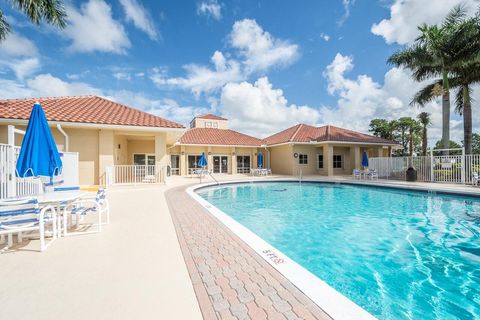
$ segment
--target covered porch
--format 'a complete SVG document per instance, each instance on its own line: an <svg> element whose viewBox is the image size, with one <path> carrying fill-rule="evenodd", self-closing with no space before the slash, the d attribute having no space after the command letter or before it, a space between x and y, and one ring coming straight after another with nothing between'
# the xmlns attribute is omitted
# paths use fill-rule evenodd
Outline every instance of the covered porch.
<svg viewBox="0 0 480 320"><path fill-rule="evenodd" d="M352 174L353 169L361 169L362 154L366 151L369 157L389 157L391 150L389 146L345 143L307 143L305 144L290 144L271 148L272 170L274 174L290 174L294 176L303 175L341 176Z"/></svg>
<svg viewBox="0 0 480 320"><path fill-rule="evenodd" d="M258 168L258 154L262 153L264 161L264 167L269 165L269 153L266 148L248 147L220 146L208 145L174 145L168 148L168 152L172 175L179 175L184 176L193 175L199 167L198 162L202 154L205 153L207 160L207 169L215 174L249 174L251 169Z"/></svg>
<svg viewBox="0 0 480 320"><path fill-rule="evenodd" d="M164 181L167 166L170 165L170 158L167 152L167 146L174 143L180 133L176 132L155 132L125 131L100 131L99 138L99 173L102 180L110 179L109 184L160 182Z"/></svg>

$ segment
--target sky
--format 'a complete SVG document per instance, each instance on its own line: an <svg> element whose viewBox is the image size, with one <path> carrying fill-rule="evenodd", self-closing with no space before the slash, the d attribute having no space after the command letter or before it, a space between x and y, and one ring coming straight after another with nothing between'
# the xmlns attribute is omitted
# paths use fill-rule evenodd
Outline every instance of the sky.
<svg viewBox="0 0 480 320"><path fill-rule="evenodd" d="M68 28L60 30L45 24L34 26L20 13L2 1L0 6L14 30L0 45L0 99L13 98L82 95L99 95L186 125L196 114L213 113L229 118L232 129L262 138L298 123L317 125L329 124L368 133L368 124L372 118L394 119L403 116L415 117L422 111L430 112L433 122L429 130L431 144L441 137L441 100L435 101L423 108L408 106L414 93L424 85L413 81L408 70L398 69L386 63L387 58L393 53L412 43L418 34L416 25L439 23L454 5L462 3L473 13L479 3L475 0L347 0L260 1L240 0L159 0L155 1L125 0L65 1L68 18ZM451 133L453 140L462 141L462 119L452 111ZM480 115L474 109L474 133L480 124ZM474 97L480 103L480 90L474 90Z"/></svg>

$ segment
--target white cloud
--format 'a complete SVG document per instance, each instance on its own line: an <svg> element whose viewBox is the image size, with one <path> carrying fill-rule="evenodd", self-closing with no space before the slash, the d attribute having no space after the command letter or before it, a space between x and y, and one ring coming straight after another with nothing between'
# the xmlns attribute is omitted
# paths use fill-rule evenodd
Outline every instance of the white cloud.
<svg viewBox="0 0 480 320"><path fill-rule="evenodd" d="M18 60L13 60L8 62L9 67L10 67L15 74L17 78L17 79L22 80L26 77L31 75L40 69L41 64L39 59L35 57L31 58L29 58Z"/></svg>
<svg viewBox="0 0 480 320"><path fill-rule="evenodd" d="M343 16L339 19L337 23L341 26L349 17L350 16L350 12L351 6L353 6L355 2L355 0L342 0L342 4L344 8L344 12Z"/></svg>
<svg viewBox="0 0 480 320"><path fill-rule="evenodd" d="M130 81L132 78L131 74L126 72L115 72L112 74L115 79L119 80L123 80Z"/></svg>
<svg viewBox="0 0 480 320"><path fill-rule="evenodd" d="M38 50L36 46L32 41L25 37L16 33L10 33L0 46L0 67L5 67L11 70L15 75L17 79L21 80L39 70L41 66Z"/></svg>
<svg viewBox="0 0 480 320"><path fill-rule="evenodd" d="M32 41L25 37L17 33L13 32L8 34L7 38L1 43L0 48L0 55L3 56L28 57L33 57L38 55L38 50L36 46Z"/></svg>
<svg viewBox="0 0 480 320"><path fill-rule="evenodd" d="M219 4L217 0L211 0L207 1L204 1L198 4L197 10L197 14L199 15L203 15L210 16L216 20L221 20L222 16L221 9L222 8L221 4Z"/></svg>
<svg viewBox="0 0 480 320"><path fill-rule="evenodd" d="M48 73L38 75L33 78L26 81L27 86L31 89L34 96L65 96L88 95L103 95L102 91L86 83L80 82L67 82Z"/></svg>
<svg viewBox="0 0 480 320"><path fill-rule="evenodd" d="M330 36L328 34L322 33L320 34L320 38L327 42L330 40Z"/></svg>
<svg viewBox="0 0 480 320"><path fill-rule="evenodd" d="M265 137L298 123L304 123L315 124L319 117L319 113L316 109L306 106L298 106L294 104L289 104L287 100L284 96L282 90L273 88L267 77L262 77L253 84L248 82L234 83L227 84L222 90L220 102L222 115L229 118L231 127L242 132L256 136Z"/></svg>
<svg viewBox="0 0 480 320"><path fill-rule="evenodd" d="M67 9L69 24L64 32L72 41L69 50L77 52L93 52L98 51L102 52L123 53L131 46L130 42L123 26L112 17L111 7L107 3L102 0L91 0L82 4L79 10L68 5Z"/></svg>
<svg viewBox="0 0 480 320"><path fill-rule="evenodd" d="M210 112L210 109L204 107L190 106L182 106L174 100L169 98L159 99L152 99L142 93L133 92L126 90L122 90L120 91L110 92L110 98L116 101L126 104L126 105L141 109L145 111L164 118L186 125L192 120L194 116Z"/></svg>
<svg viewBox="0 0 480 320"><path fill-rule="evenodd" d="M150 79L158 86L169 86L181 88L189 90L197 96L203 93L210 93L216 91L229 82L236 82L245 80L251 75L258 72L263 72L272 67L288 65L294 61L298 55L298 46L273 37L267 32L262 29L254 20L244 19L235 23L229 36L229 45L237 52L240 59L236 59L219 51L215 51L211 58L212 67L198 64L188 64L184 66L187 74L183 77L169 77L165 69L154 69Z"/></svg>
<svg viewBox="0 0 480 320"><path fill-rule="evenodd" d="M149 13L142 5L135 0L119 0L124 9L127 21L133 22L136 27L144 32L153 40L157 40L158 36L157 31Z"/></svg>
<svg viewBox="0 0 480 320"><path fill-rule="evenodd" d="M210 92L215 90L230 82L239 81L244 80L240 65L237 61L228 59L219 51L216 51L211 58L211 61L215 68L207 67L202 65L192 64L183 66L187 73L186 77L180 77L168 78L165 69L154 69L153 74L150 78L157 86L174 86L190 90L197 96L204 92Z"/></svg>
<svg viewBox="0 0 480 320"><path fill-rule="evenodd" d="M264 31L255 20L249 19L244 19L234 23L232 31L229 36L230 44L233 48L239 50L240 54L243 58L243 62L246 67L246 72L250 73L258 71L264 71L274 66L288 65L295 61L298 56L298 45L292 44L287 41L275 38L268 32Z"/></svg>
<svg viewBox="0 0 480 320"><path fill-rule="evenodd" d="M0 80L0 98L4 99L9 98L41 97L52 96L94 95L104 95L103 91L86 83L80 82L68 82L49 74L40 74L23 82L25 83L12 80Z"/></svg>
<svg viewBox="0 0 480 320"><path fill-rule="evenodd" d="M478 0L395 0L390 9L390 18L384 19L371 27L371 32L375 34L383 37L388 44L396 43L401 44L407 44L412 43L419 34L417 27L423 23L432 24L437 24L442 22L444 18L453 7L459 4L465 4L472 13L478 8Z"/></svg>
<svg viewBox="0 0 480 320"><path fill-rule="evenodd" d="M441 135L441 101L435 101L428 104L423 108L412 107L409 104L414 94L427 83L417 83L412 80L409 71L397 68L390 69L385 75L383 86L367 75L361 75L353 79L347 77L346 73L354 68L353 58L349 56L344 56L338 53L330 65L326 68L324 75L328 82L328 92L338 98L336 107L330 107L324 106L320 108L321 123L336 125L367 133L370 120L377 118L385 118L390 120L405 116L416 117L420 112L425 111L431 113L432 125L429 129L429 144L437 141ZM451 137L457 141L461 140L462 131L458 129L462 121L458 116L453 114L453 105L452 107ZM477 122L480 125L480 114Z"/></svg>

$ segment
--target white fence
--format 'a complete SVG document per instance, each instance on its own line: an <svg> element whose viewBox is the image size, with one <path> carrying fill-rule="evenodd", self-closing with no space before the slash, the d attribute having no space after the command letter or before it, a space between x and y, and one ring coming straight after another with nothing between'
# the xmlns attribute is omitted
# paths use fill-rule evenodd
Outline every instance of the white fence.
<svg viewBox="0 0 480 320"><path fill-rule="evenodd" d="M166 167L162 167L154 165L114 165L106 168L106 173L105 178L102 182L105 186L118 185L154 184L163 183L165 180L166 171Z"/></svg>
<svg viewBox="0 0 480 320"><path fill-rule="evenodd" d="M369 159L369 168L377 170L380 178L399 180L405 180L406 171L409 167L413 167L417 172L417 180L427 182L460 183L471 183L473 172L480 173L480 155L450 155L446 156L422 156L410 158L411 157L381 157Z"/></svg>
<svg viewBox="0 0 480 320"><path fill-rule="evenodd" d="M0 144L0 199L16 196L16 197L36 195L40 194L43 189L41 179L33 177L21 178L16 177L15 172L15 165L21 148L5 144Z"/></svg>

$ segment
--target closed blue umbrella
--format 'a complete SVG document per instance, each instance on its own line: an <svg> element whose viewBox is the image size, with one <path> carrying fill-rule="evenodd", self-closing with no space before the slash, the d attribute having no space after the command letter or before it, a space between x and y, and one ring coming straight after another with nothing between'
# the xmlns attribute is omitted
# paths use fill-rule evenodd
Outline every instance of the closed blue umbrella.
<svg viewBox="0 0 480 320"><path fill-rule="evenodd" d="M36 102L33 107L32 110L17 162L16 167L18 177L43 176L50 177L50 182L53 183L53 177L59 174L62 168L62 162L50 129L49 129L46 117L40 103Z"/></svg>
<svg viewBox="0 0 480 320"><path fill-rule="evenodd" d="M257 158L257 162L258 168L263 168L263 155L260 151L260 153L258 153Z"/></svg>
<svg viewBox="0 0 480 320"><path fill-rule="evenodd" d="M202 167L202 168L207 166L207 160L204 152L203 151L201 157L198 162L198 166Z"/></svg>
<svg viewBox="0 0 480 320"><path fill-rule="evenodd" d="M368 167L369 165L368 157L367 152L364 151L363 153L362 162L362 166L364 167Z"/></svg>

